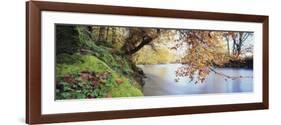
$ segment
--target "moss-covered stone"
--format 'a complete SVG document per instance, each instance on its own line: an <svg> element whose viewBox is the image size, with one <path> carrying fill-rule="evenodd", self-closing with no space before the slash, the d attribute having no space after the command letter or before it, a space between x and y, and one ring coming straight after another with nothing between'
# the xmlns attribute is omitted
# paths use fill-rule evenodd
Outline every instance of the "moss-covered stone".
<svg viewBox="0 0 281 125"><path fill-rule="evenodd" d="M64 63L56 64L56 76L58 77L70 74L74 74L79 73L83 71L98 72L96 73L102 72L109 71L107 72L112 72L111 68L106 64L102 61L97 58L97 57L89 55L85 55L75 54L73 55L67 55L71 58L66 58L67 62L73 62L75 63L70 64ZM71 61L68 60L70 59L76 59L78 60L76 63L75 60ZM65 53L64 56L66 55Z"/></svg>

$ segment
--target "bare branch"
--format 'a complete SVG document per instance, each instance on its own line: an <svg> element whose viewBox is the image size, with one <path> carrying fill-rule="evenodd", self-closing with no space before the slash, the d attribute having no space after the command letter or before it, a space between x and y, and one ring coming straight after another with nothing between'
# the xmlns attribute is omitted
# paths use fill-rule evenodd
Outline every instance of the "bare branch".
<svg viewBox="0 0 281 125"><path fill-rule="evenodd" d="M243 42L251 35L249 33L245 33L244 37L242 38L242 42Z"/></svg>
<svg viewBox="0 0 281 125"><path fill-rule="evenodd" d="M233 76L227 75L223 73L219 72L214 69L210 67L210 69L209 67L210 71L214 72L217 76L218 75L228 78L229 79L235 80L234 79L249 78L253 78L253 76Z"/></svg>

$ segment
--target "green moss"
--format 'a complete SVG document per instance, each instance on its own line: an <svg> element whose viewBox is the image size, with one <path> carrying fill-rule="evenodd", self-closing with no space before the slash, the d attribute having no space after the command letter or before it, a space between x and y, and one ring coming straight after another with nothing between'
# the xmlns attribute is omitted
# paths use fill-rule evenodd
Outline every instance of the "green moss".
<svg viewBox="0 0 281 125"><path fill-rule="evenodd" d="M135 87L131 84L130 84L128 80L125 80L124 83L121 84L114 88L112 88L111 93L112 97L132 97L139 96L143 96L142 92L137 88Z"/></svg>
<svg viewBox="0 0 281 125"><path fill-rule="evenodd" d="M75 58L80 61L73 64L61 63L63 64L56 64L56 76L58 77L71 74L76 74L82 72L80 71L85 71L98 72L96 73L108 71L110 72L112 71L109 66L102 61L95 57L96 56L86 55L81 56L83 55L76 54L75 57Z"/></svg>
<svg viewBox="0 0 281 125"><path fill-rule="evenodd" d="M80 57L82 56L79 54L75 54L71 55L69 54L63 53L61 54L60 54L56 56L56 63L59 64L64 64L62 63L67 64L81 63L82 61Z"/></svg>
<svg viewBox="0 0 281 125"><path fill-rule="evenodd" d="M119 79L120 80L123 82L121 84L115 83L116 84L118 85L114 87L113 87L110 92L112 97L130 97L139 96L143 96L143 95L140 89L133 85L131 81L127 78L122 75L119 74L115 72L114 74L113 72L113 77L115 81Z"/></svg>

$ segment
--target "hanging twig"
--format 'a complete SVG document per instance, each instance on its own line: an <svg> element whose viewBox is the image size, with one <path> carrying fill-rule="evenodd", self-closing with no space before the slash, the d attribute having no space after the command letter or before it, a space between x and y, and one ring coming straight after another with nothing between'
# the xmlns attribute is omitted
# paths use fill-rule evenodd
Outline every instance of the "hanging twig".
<svg viewBox="0 0 281 125"><path fill-rule="evenodd" d="M218 72L214 69L213 68L209 68L210 70L211 71L215 73L217 75L219 75L227 78L230 79L234 80L235 79L248 78L253 78L253 76L240 76L242 75L238 76L232 76L224 74L225 73Z"/></svg>

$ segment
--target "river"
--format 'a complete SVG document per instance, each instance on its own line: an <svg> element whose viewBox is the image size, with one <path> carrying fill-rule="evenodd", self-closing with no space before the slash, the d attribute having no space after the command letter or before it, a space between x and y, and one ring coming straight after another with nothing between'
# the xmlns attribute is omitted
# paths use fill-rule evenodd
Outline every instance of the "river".
<svg viewBox="0 0 281 125"><path fill-rule="evenodd" d="M186 77L182 78L177 82L175 80L175 72L178 67L183 66L180 64L159 64L155 65L138 65L138 67L142 68L147 77L145 80L145 84L143 87L143 92L145 96L150 96L173 95L177 95L198 94L219 93L223 93L246 92L253 92L253 78L243 78L234 80L230 80L230 79L226 81L224 77L215 74L211 72L204 82L195 84L192 82L189 83L190 79ZM254 70L250 69L227 68L216 68L216 71L232 76L252 76Z"/></svg>

